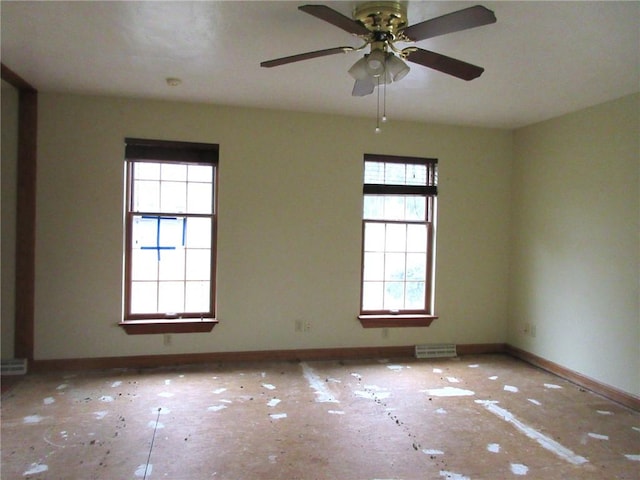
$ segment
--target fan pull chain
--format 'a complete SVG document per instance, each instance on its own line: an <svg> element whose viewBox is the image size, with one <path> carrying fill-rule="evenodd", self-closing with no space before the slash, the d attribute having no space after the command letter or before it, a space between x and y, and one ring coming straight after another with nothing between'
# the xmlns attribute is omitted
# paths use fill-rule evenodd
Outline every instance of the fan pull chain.
<svg viewBox="0 0 640 480"><path fill-rule="evenodd" d="M375 133L380 133L381 129L380 128L380 78L378 75L377 80L377 107L376 124Z"/></svg>

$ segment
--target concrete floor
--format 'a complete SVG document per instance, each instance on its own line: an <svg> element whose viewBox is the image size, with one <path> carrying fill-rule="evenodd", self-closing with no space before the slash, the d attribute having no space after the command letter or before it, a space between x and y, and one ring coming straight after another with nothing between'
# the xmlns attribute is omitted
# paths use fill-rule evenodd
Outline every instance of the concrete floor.
<svg viewBox="0 0 640 480"><path fill-rule="evenodd" d="M222 364L146 370L118 370L30 375L2 396L2 479L172 479L181 480L230 479L504 479L525 477L531 479L640 479L640 414L512 358L499 354L436 360L388 360Z"/></svg>

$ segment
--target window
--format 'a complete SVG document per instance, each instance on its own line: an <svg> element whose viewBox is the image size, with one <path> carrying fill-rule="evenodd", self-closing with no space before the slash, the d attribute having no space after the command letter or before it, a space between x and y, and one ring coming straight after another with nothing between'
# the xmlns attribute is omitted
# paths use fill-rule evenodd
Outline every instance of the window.
<svg viewBox="0 0 640 480"><path fill-rule="evenodd" d="M125 157L126 171L124 322L120 323L128 333L156 333L210 331L215 323L215 270L217 173L218 145L133 139L126 139Z"/></svg>
<svg viewBox="0 0 640 480"><path fill-rule="evenodd" d="M366 154L364 160L362 273L360 319L364 327L428 326L434 319L434 268L437 179L437 160L408 157L401 157Z"/></svg>

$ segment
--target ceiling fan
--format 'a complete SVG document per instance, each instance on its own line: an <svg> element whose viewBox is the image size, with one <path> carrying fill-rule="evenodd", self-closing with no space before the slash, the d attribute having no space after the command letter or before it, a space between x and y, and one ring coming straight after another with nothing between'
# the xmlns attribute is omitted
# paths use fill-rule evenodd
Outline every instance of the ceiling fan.
<svg viewBox="0 0 640 480"><path fill-rule="evenodd" d="M373 93L376 86L398 81L408 74L409 68L403 59L468 81L479 77L485 69L441 54L411 46L400 48L396 46L396 42L412 43L442 35L485 25L497 22L493 11L479 5L470 7L412 25L408 25L406 2L390 1L365 2L355 7L352 19L325 5L301 5L298 9L327 22L360 38L364 43L359 47L344 46L309 52L261 62L260 66L268 68L309 59L354 51L361 51L370 45L370 52L360 59L350 68L349 73L355 80L352 96L363 96Z"/></svg>

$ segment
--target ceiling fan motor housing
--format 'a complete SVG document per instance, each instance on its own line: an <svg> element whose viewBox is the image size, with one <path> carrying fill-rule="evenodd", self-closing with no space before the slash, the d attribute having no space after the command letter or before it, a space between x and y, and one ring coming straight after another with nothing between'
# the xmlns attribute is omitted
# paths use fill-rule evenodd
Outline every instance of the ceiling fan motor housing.
<svg viewBox="0 0 640 480"><path fill-rule="evenodd" d="M364 3L355 7L353 14L354 19L363 24L368 30L374 34L374 39L383 39L394 40L398 32L406 27L408 23L406 2L377 1Z"/></svg>

